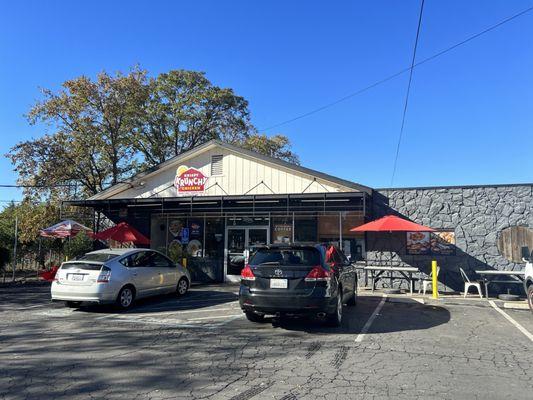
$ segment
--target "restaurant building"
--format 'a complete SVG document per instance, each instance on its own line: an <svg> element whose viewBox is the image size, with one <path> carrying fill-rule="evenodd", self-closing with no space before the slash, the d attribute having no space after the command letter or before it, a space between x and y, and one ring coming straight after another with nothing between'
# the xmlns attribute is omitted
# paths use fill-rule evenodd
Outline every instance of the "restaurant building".
<svg viewBox="0 0 533 400"><path fill-rule="evenodd" d="M93 208L96 214L104 215L115 223L126 221L150 238L150 247L161 251L178 262L185 257L194 281L237 281L243 265L246 251L263 244L336 242L353 261L390 262L414 266L425 272L429 269L431 259L437 259L443 270L441 281L445 286L457 290L460 286L459 265L468 271L478 268L520 268L520 247L526 245L533 249L533 184L455 187L375 189L225 143L213 140L169 160L124 182L115 185L85 200L66 202L70 205ZM396 233L389 236L372 233L365 234L350 232L351 228L387 214L395 214L439 230L433 234Z"/></svg>
<svg viewBox="0 0 533 400"><path fill-rule="evenodd" d="M350 232L350 228L362 224L371 217L372 188L361 185L225 143L213 140L169 160L150 170L137 175L127 182L117 184L86 200L69 202L71 205L91 207L114 222L126 221L150 238L151 246L177 261L185 258L195 281L237 281L244 262L243 253L254 246L276 243L296 243L337 242L352 259L362 259L365 249L364 235Z"/></svg>

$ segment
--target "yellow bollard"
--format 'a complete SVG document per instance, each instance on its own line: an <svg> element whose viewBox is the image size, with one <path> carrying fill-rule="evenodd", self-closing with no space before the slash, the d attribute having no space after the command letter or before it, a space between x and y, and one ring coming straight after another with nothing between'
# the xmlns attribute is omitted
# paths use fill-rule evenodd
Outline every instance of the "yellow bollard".
<svg viewBox="0 0 533 400"><path fill-rule="evenodd" d="M187 258L182 258L182 266L185 268L187 268Z"/></svg>
<svg viewBox="0 0 533 400"><path fill-rule="evenodd" d="M437 262L438 261L434 260L432 262L432 298L438 299L438 293L437 274Z"/></svg>

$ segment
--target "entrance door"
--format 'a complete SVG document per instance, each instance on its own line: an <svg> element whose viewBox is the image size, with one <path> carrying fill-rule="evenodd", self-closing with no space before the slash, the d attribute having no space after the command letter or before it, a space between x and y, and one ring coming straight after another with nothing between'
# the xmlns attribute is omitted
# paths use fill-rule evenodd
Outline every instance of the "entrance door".
<svg viewBox="0 0 533 400"><path fill-rule="evenodd" d="M230 281L234 282L240 280L240 274L245 265L246 254L256 246L265 245L269 243L269 229L266 227L228 227L226 233L226 281Z"/></svg>

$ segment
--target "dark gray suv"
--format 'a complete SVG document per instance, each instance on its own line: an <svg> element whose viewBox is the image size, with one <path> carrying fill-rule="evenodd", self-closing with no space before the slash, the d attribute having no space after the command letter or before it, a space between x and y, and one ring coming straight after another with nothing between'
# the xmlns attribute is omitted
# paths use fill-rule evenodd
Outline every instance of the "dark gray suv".
<svg viewBox="0 0 533 400"><path fill-rule="evenodd" d="M249 320L255 322L261 322L265 315L289 316L294 315L304 315L317 317L333 326L339 326L342 321L344 304L355 305L357 293L357 278L354 270L347 259L337 247L329 245L272 245L257 249L241 273L241 282L239 294L240 305Z"/></svg>

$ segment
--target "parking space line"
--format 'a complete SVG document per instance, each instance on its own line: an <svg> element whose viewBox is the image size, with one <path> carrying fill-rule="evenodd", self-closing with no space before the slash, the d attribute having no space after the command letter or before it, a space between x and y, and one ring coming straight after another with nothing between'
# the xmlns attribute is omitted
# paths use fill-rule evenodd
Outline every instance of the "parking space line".
<svg viewBox="0 0 533 400"><path fill-rule="evenodd" d="M489 300L489 304L497 311L502 315L513 325L528 338L533 342L533 334L532 334L528 331L520 324L516 321L504 311L497 306L494 302L493 300Z"/></svg>
<svg viewBox="0 0 533 400"><path fill-rule="evenodd" d="M189 318L188 321L197 321L204 320L219 319L232 317L239 316L242 314L235 315L237 314L230 314L230 315L212 316L207 317Z"/></svg>
<svg viewBox="0 0 533 400"><path fill-rule="evenodd" d="M360 343L362 342L375 319L381 310L387 298L387 295L383 294L383 296L380 302L375 309L363 327L361 331L358 335L355 340L355 343Z"/></svg>

